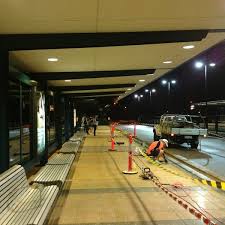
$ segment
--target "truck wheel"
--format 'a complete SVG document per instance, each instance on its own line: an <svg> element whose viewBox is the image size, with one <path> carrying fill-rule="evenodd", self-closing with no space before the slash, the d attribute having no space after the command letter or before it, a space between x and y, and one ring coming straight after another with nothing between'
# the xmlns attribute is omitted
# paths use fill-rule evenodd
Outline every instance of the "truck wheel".
<svg viewBox="0 0 225 225"><path fill-rule="evenodd" d="M198 144L200 143L196 142L192 142L191 144L191 148L197 149L198 148Z"/></svg>

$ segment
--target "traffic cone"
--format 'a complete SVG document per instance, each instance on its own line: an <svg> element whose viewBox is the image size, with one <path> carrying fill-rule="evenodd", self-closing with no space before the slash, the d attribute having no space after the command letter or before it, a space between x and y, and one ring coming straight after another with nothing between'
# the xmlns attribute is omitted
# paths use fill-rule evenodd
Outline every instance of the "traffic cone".
<svg viewBox="0 0 225 225"><path fill-rule="evenodd" d="M115 146L115 142L114 138L111 138L111 148L107 150L112 151L116 151Z"/></svg>

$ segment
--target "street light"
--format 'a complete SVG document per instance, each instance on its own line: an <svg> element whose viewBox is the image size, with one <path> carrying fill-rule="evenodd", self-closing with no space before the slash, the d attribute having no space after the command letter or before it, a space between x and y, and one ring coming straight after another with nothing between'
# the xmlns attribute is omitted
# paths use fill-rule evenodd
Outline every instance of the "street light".
<svg viewBox="0 0 225 225"><path fill-rule="evenodd" d="M150 99L150 103L152 103L152 93L155 93L156 91L156 89L151 89L149 92Z"/></svg>
<svg viewBox="0 0 225 225"><path fill-rule="evenodd" d="M199 69L202 69L200 68L204 67L204 75L205 91L205 104L206 108L205 108L206 124L206 128L208 128L208 101L207 103L208 93L207 95L208 90L206 89L208 89L207 85L208 87L207 82L207 78L208 66L213 67L214 67L217 65L213 62L209 63L209 64L198 61L198 62L195 63L195 67Z"/></svg>
<svg viewBox="0 0 225 225"><path fill-rule="evenodd" d="M139 102L140 100L140 98L144 96L142 95L135 94L134 97L134 98L138 99Z"/></svg>
<svg viewBox="0 0 225 225"><path fill-rule="evenodd" d="M171 84L174 85L178 82L176 80L172 80L166 81L168 80L162 80L162 84L165 85L167 84L168 89L168 112L169 110L169 102L170 98L169 97L170 97L171 85Z"/></svg>

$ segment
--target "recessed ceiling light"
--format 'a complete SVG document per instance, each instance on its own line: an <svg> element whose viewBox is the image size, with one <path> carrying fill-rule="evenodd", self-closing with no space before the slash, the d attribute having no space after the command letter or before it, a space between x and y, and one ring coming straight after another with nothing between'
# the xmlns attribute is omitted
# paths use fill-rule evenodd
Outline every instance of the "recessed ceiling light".
<svg viewBox="0 0 225 225"><path fill-rule="evenodd" d="M65 82L71 82L71 80L65 80Z"/></svg>
<svg viewBox="0 0 225 225"><path fill-rule="evenodd" d="M151 76L155 74L153 73L149 74L146 74Z"/></svg>
<svg viewBox="0 0 225 225"><path fill-rule="evenodd" d="M52 58L48 58L48 61L53 62L57 62L58 60L58 58L50 57Z"/></svg>
<svg viewBox="0 0 225 225"><path fill-rule="evenodd" d="M127 90L129 91L133 89L129 88Z"/></svg>
<svg viewBox="0 0 225 225"><path fill-rule="evenodd" d="M139 82L145 82L145 80L144 79L140 79Z"/></svg>
<svg viewBox="0 0 225 225"><path fill-rule="evenodd" d="M162 63L167 64L169 64L173 62L171 61L165 61Z"/></svg>
<svg viewBox="0 0 225 225"><path fill-rule="evenodd" d="M187 45L182 47L184 48L182 49L192 49L196 47L193 45Z"/></svg>
<svg viewBox="0 0 225 225"><path fill-rule="evenodd" d="M148 92L150 90L146 89L145 88L145 92Z"/></svg>

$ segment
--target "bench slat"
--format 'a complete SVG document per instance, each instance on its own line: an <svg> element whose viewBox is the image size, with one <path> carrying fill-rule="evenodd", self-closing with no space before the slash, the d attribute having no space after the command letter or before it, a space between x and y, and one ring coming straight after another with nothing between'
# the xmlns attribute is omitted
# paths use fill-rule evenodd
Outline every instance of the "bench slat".
<svg viewBox="0 0 225 225"><path fill-rule="evenodd" d="M4 211L11 202L16 198L23 194L28 188L29 187L26 176L25 171L23 168L23 167L16 165L0 175L0 213Z"/></svg>
<svg viewBox="0 0 225 225"><path fill-rule="evenodd" d="M15 213L13 214L9 210L0 220L0 224L3 225L15 224L19 225L32 224L43 224L47 214L48 214L55 199L57 195L59 190L57 186L51 186L47 187L44 187L44 188L41 193L41 202L39 202L40 197L40 193L38 189L35 189L29 188L29 192L25 193L21 201L15 203L14 210ZM42 219L43 223L34 223L34 219L35 221L37 216ZM46 207L47 204L50 207Z"/></svg>

